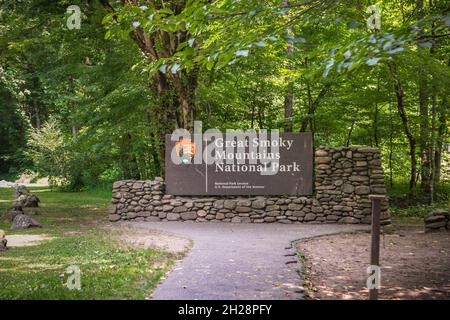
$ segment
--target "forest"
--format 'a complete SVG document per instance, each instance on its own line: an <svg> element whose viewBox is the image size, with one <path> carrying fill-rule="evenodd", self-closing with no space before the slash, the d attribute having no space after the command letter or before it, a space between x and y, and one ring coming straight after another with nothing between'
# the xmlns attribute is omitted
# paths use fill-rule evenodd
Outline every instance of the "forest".
<svg viewBox="0 0 450 320"><path fill-rule="evenodd" d="M149 179L164 175L164 135L178 128L192 129L194 120L203 121L203 129L278 129L282 132L311 132L315 146L333 146L367 145L381 148L386 184L392 193L400 193L409 198L432 203L435 197L448 197L450 173L449 89L450 85L450 3L445 0L381 0L377 2L365 0L219 0L215 1L197 0L2 0L0 4L0 178L12 180L23 174L49 178L52 185L67 191L77 191L94 187L108 186L119 179Z"/></svg>

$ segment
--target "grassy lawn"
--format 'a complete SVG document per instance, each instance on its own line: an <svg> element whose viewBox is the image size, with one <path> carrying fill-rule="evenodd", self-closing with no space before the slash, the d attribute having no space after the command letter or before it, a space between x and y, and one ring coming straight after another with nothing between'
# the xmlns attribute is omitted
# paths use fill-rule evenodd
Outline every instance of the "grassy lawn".
<svg viewBox="0 0 450 320"><path fill-rule="evenodd" d="M0 253L0 299L142 299L148 296L161 278L173 264L174 256L161 250L133 248L123 245L115 238L111 238L109 232L99 227L103 222L107 222L107 210L111 195L109 191L97 190L74 193L52 191L47 188L30 188L33 193L37 194L41 201L40 213L35 217L44 227L22 231L11 231L9 222L0 221L0 228L6 231L7 235L18 234L44 234L54 238L36 246L11 248L6 252ZM81 290L70 290L65 286L68 276L65 269L71 265L77 265L81 271ZM10 206L14 197L12 188L0 188L0 213Z"/></svg>
<svg viewBox="0 0 450 320"><path fill-rule="evenodd" d="M418 192L415 199L408 199L408 185L405 183L397 183L392 187L388 187L388 192L390 199L389 209L392 222L396 224L423 225L423 218L430 213L436 210L449 210L450 206L450 182L446 181L435 185L435 196L433 205L427 205L429 195Z"/></svg>
<svg viewBox="0 0 450 320"><path fill-rule="evenodd" d="M421 225L425 224L423 218L430 213L436 210L449 210L449 204L445 201L441 200L436 202L432 205L414 205L406 206L404 205L390 204L389 210L392 222L396 224Z"/></svg>

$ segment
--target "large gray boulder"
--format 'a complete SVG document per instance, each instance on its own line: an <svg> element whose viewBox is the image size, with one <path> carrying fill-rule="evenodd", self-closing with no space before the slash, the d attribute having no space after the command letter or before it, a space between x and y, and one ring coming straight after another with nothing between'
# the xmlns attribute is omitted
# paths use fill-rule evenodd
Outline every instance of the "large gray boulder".
<svg viewBox="0 0 450 320"><path fill-rule="evenodd" d="M13 207L38 207L38 203L40 202L39 198L36 195L32 194L21 194L15 201L13 205Z"/></svg>
<svg viewBox="0 0 450 320"><path fill-rule="evenodd" d="M15 194L16 198L17 198L22 195L27 195L31 194L27 188L23 185L16 185L15 188Z"/></svg>
<svg viewBox="0 0 450 320"><path fill-rule="evenodd" d="M426 231L431 231L438 230L442 228L447 229L449 224L450 216L448 212L443 210L438 210L431 213L424 218L425 227Z"/></svg>
<svg viewBox="0 0 450 320"><path fill-rule="evenodd" d="M8 250L7 249L7 241L5 237L5 232L2 230L0 230L0 252Z"/></svg>
<svg viewBox="0 0 450 320"><path fill-rule="evenodd" d="M19 208L12 207L12 208L7 209L1 217L1 219L0 220L11 223L18 214L23 214L23 211Z"/></svg>
<svg viewBox="0 0 450 320"><path fill-rule="evenodd" d="M11 226L12 231L13 230L20 230L38 227L42 226L35 220L29 216L24 214L20 214L15 217Z"/></svg>

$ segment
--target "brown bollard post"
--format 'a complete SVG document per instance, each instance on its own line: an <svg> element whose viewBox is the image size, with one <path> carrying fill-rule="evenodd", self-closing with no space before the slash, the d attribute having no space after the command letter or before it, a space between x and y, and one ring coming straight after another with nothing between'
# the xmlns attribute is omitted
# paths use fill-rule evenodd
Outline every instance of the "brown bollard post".
<svg viewBox="0 0 450 320"><path fill-rule="evenodd" d="M372 202L372 212L371 235L371 243L370 266L379 266L380 242L380 226L381 204L381 200L385 199L385 195L369 195L369 198ZM370 288L369 291L369 300L378 300L378 288Z"/></svg>

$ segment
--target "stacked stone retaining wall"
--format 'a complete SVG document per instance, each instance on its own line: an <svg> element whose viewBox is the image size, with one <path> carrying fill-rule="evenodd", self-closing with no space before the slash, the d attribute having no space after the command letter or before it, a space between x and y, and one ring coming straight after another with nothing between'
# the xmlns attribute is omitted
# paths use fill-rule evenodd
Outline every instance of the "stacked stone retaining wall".
<svg viewBox="0 0 450 320"><path fill-rule="evenodd" d="M371 202L368 194L386 195L386 191L379 149L368 147L345 147L339 148L319 147L315 152L315 194L310 196L244 196L210 197L176 196L165 194L164 180L160 178L142 181L130 180L116 181L113 186L112 204L109 217L111 221L127 220L146 221L246 222L261 223L370 223L371 217ZM389 223L388 206L388 199L382 201L382 219L384 223Z"/></svg>

